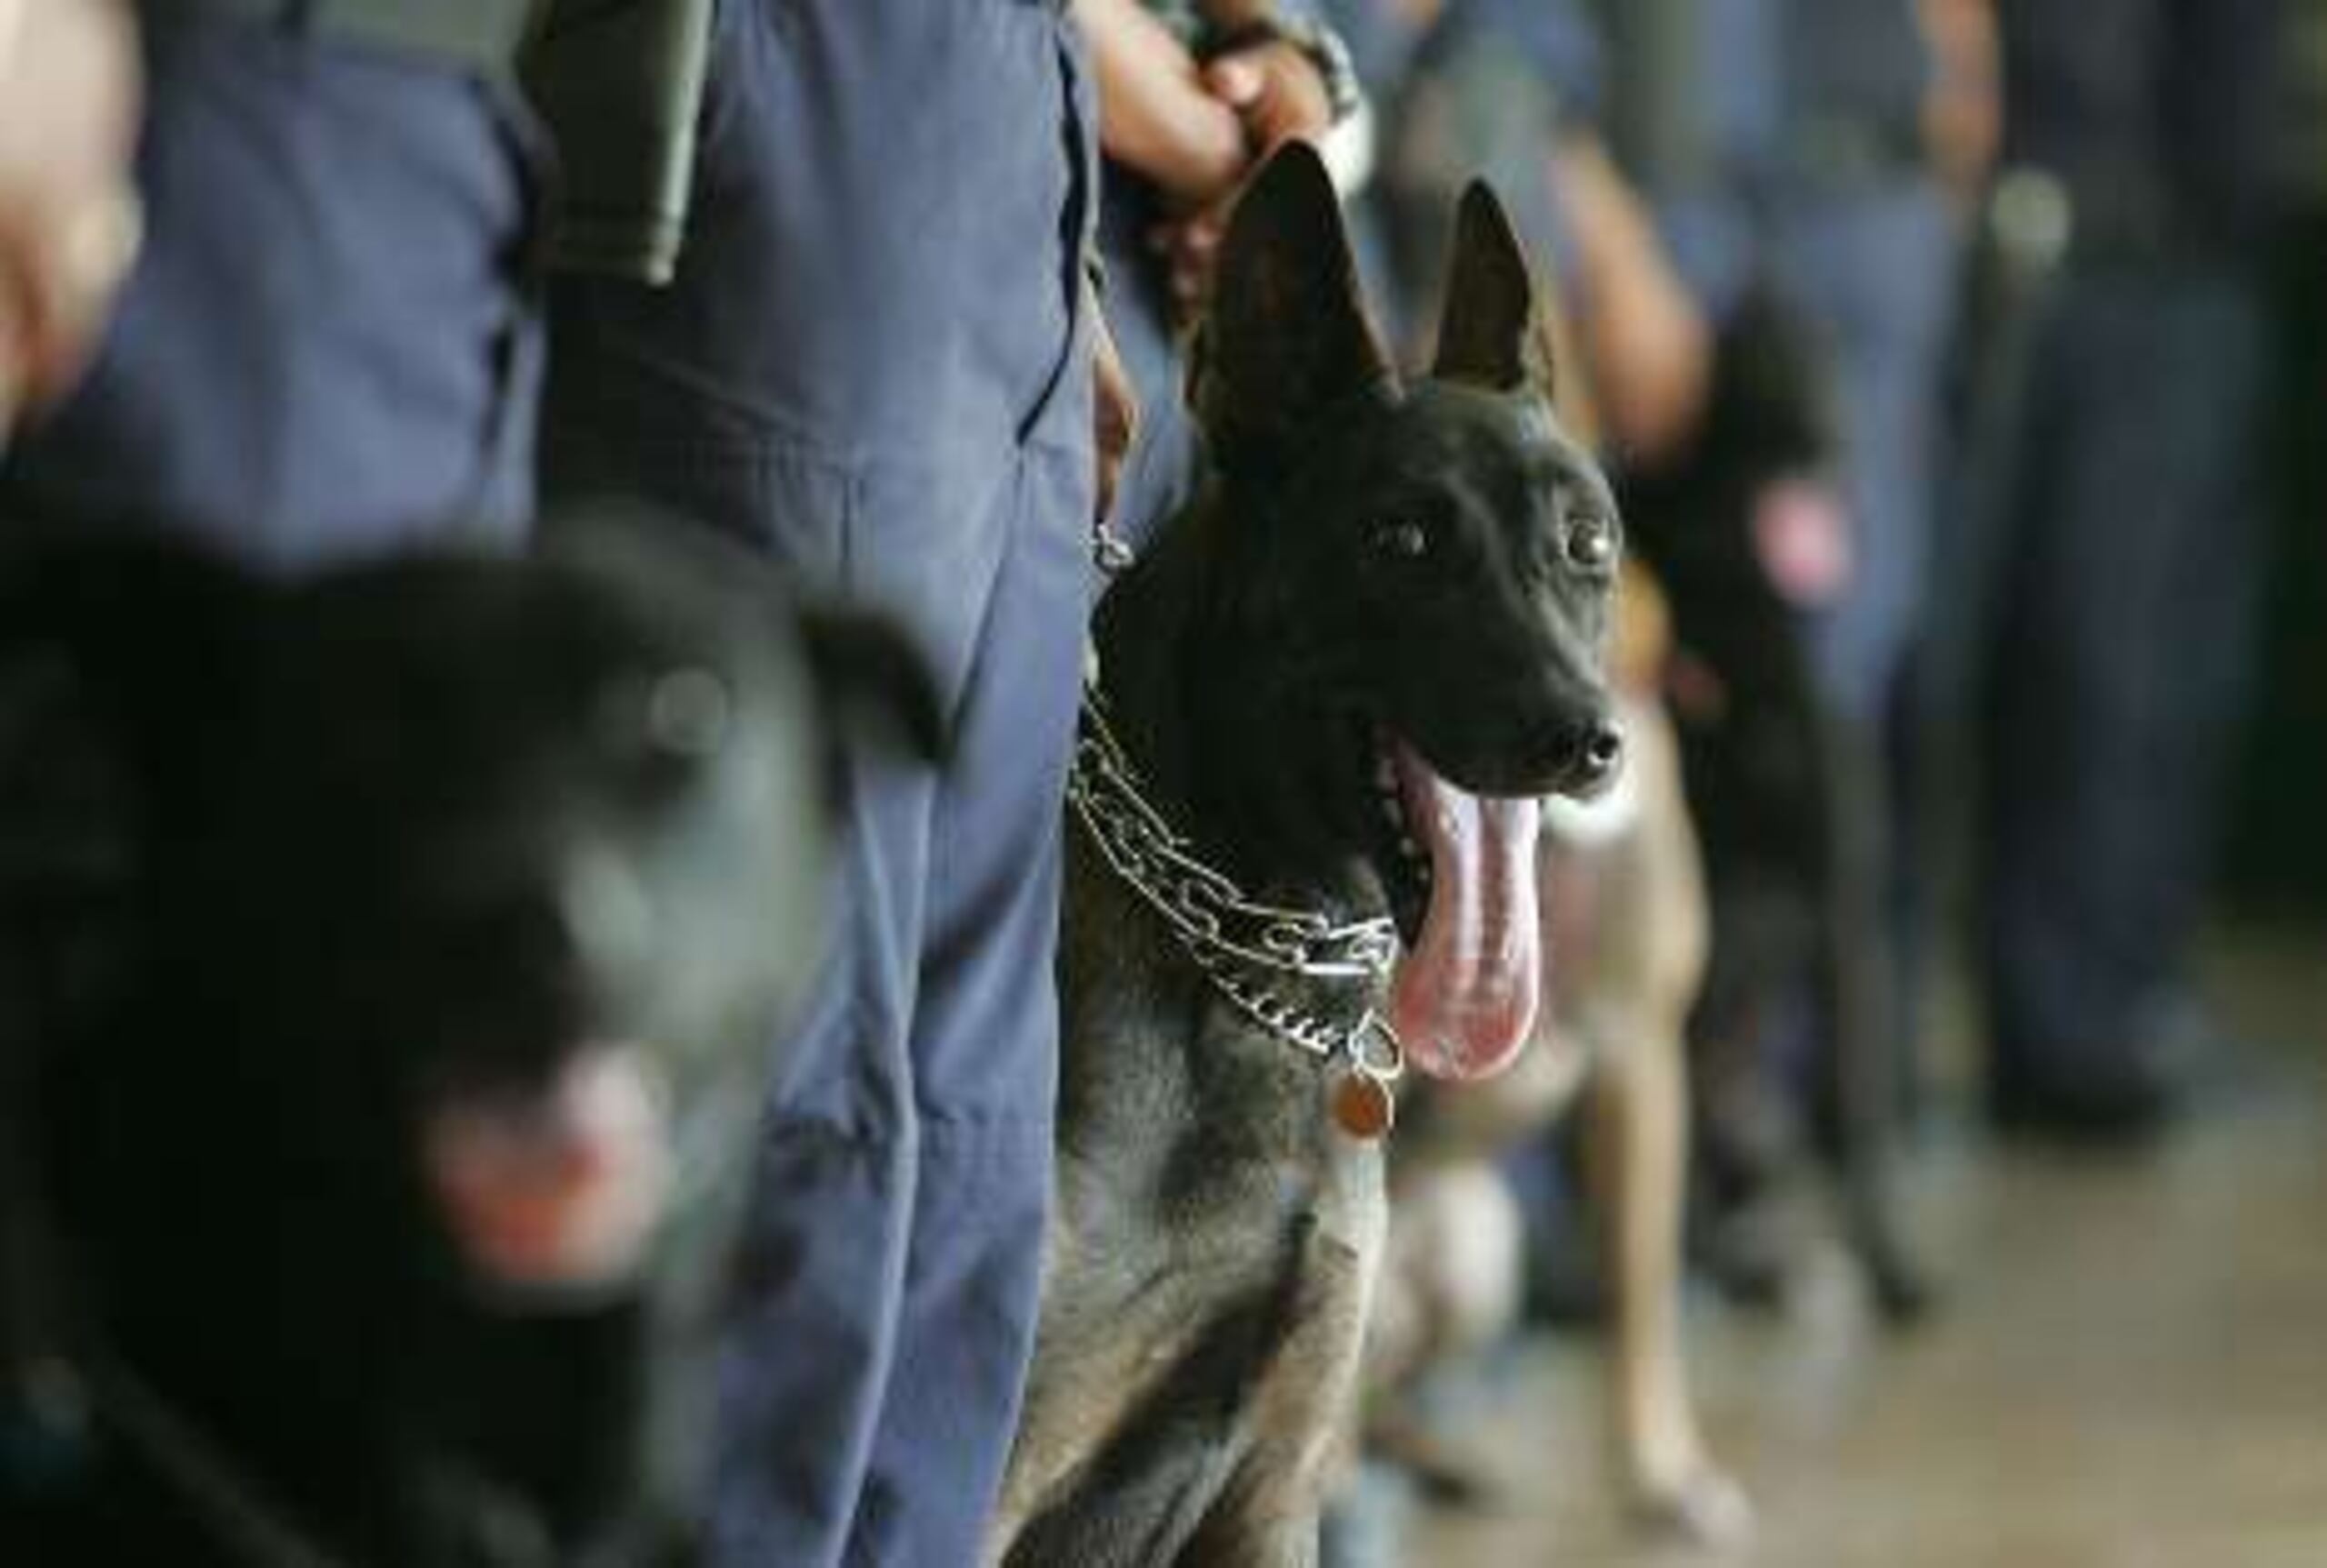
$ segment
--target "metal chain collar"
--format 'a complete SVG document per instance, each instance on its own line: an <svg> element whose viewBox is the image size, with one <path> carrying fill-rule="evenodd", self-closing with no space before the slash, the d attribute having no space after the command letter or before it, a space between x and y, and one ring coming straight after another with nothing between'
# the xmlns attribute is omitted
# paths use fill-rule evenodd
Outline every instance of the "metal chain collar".
<svg viewBox="0 0 2327 1568"><path fill-rule="evenodd" d="M1354 1023L1326 1018L1250 975L1249 969L1294 975L1309 980L1379 982L1388 974L1398 953L1394 922L1386 915L1337 924L1323 914L1263 904L1245 896L1230 877L1202 861L1145 796L1138 773L1106 724L1103 696L1094 683L1086 683L1066 794L1080 822L1115 874L1163 918L1191 958L1237 1011L1273 1035L1318 1058L1343 1060L1351 1070L1382 1084L1394 1082L1403 1072L1403 1051L1395 1031L1368 1002Z"/></svg>

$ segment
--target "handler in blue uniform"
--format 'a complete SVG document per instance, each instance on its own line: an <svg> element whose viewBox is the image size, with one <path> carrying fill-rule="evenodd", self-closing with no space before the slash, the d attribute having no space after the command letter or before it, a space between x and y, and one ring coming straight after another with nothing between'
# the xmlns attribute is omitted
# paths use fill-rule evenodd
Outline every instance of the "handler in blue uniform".
<svg viewBox="0 0 2327 1568"><path fill-rule="evenodd" d="M2008 1127L2057 1137L2138 1138L2163 1127L2220 1042L2192 987L2189 951L2207 892L2232 754L2251 687L2263 541L2258 449L2270 343L2252 261L2269 220L2277 0L2018 0L2002 7L2008 162L2052 182L2068 239L2055 278L2027 306L2024 394L1975 456L1986 471L1995 563L1990 640L1982 650L1990 834L1983 847L1992 1111Z"/></svg>
<svg viewBox="0 0 2327 1568"><path fill-rule="evenodd" d="M524 24L525 0L477 0L454 7L413 0L145 0L139 9L148 95L137 169L146 241L91 373L65 403L19 433L0 467L0 516L71 526L148 519L205 538L251 564L290 572L453 532L514 534L530 511L539 331L523 272L534 223L528 125L501 78Z"/></svg>
<svg viewBox="0 0 2327 1568"><path fill-rule="evenodd" d="M1057 1024L1053 976L1062 799L1088 597L1094 507L1091 315L1085 273L1095 135L1069 21L1047 0L729 0L711 31L689 213L668 285L578 276L554 288L544 474L552 492L643 491L763 547L804 577L901 615L933 662L954 726L954 754L942 768L854 775L844 895L828 981L770 1096L739 1309L724 1376L715 1560L756 1568L973 1563L1013 1434L1031 1343L1052 1160Z"/></svg>

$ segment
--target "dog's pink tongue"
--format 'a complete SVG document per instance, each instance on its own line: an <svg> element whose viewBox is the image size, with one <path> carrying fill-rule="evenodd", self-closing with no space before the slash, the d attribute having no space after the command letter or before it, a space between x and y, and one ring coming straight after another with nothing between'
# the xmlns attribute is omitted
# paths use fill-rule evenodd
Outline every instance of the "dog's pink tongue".
<svg viewBox="0 0 2327 1568"><path fill-rule="evenodd" d="M584 1049L539 1090L451 1098L431 1111L424 1129L423 1163L455 1241L472 1266L499 1284L539 1289L587 1288L609 1283L639 1264L671 1179L659 1098L635 1046Z"/></svg>
<svg viewBox="0 0 2327 1568"><path fill-rule="evenodd" d="M1393 741L1392 751L1408 820L1423 839L1433 867L1433 884L1423 931L1393 974L1391 1018L1414 1066L1433 1077L1462 1080L1487 1077L1509 1066L1532 1031L1542 984L1535 855L1540 804L1532 799L1497 800L1471 795L1443 780L1411 747Z"/></svg>

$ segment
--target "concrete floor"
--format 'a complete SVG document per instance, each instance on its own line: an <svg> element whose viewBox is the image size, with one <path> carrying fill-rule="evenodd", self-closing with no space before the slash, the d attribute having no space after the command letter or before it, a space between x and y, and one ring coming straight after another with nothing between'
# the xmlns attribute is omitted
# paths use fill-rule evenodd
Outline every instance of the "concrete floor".
<svg viewBox="0 0 2327 1568"><path fill-rule="evenodd" d="M1752 1568L2327 1568L2327 937L2314 933L2227 943L2212 963L2232 1019L2243 1034L2281 1046L2242 1066L2185 1131L2145 1158L2083 1159L1990 1148L1972 1131L1942 1129L1918 1167L1916 1218L1950 1294L1935 1324L1890 1341L1865 1325L1843 1272L1780 1320L1751 1320L1698 1302L1692 1339L1712 1444L1755 1498L1761 1518L1754 1545L1727 1560ZM1641 1538L1615 1507L1599 1434L1596 1346L1577 1335L1528 1344L1473 1435L1499 1468L1505 1493L1493 1512L1426 1520L1411 1555L1415 1568L1699 1568L1722 1557Z"/></svg>

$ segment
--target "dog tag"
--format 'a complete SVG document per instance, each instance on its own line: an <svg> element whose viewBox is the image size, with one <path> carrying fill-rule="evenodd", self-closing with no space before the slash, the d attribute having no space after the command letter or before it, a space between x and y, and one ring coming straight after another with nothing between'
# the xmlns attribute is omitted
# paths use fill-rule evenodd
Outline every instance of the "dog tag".
<svg viewBox="0 0 2327 1568"><path fill-rule="evenodd" d="M1333 1116L1338 1126L1348 1135L1364 1141L1377 1141L1388 1134L1395 1120L1394 1096L1389 1084L1369 1071L1353 1068L1341 1074L1333 1088L1331 1102Z"/></svg>

